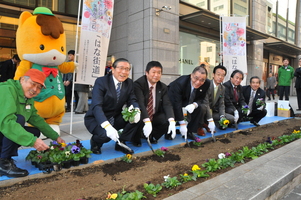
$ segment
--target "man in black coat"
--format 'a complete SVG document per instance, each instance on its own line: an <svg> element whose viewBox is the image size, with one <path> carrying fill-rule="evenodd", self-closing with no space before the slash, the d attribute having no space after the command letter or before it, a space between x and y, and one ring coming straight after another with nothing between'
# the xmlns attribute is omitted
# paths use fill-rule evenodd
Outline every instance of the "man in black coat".
<svg viewBox="0 0 301 200"><path fill-rule="evenodd" d="M100 154L102 145L112 140L116 141L115 150L120 151L126 154L131 154L135 152L127 147L125 147L125 141L130 141L137 128L138 127L134 124L139 122L140 118L140 112L139 105L135 96L134 91L133 81L128 78L131 69L129 61L123 58L119 58L113 63L112 74L97 78L94 85L92 93L92 103L84 118L85 125L89 132L93 135L90 141L92 153ZM134 123L125 122L121 113L125 104L128 106L133 106L137 112L134 118ZM122 133L119 137L118 130L123 129ZM124 145L119 145L119 141Z"/></svg>
<svg viewBox="0 0 301 200"><path fill-rule="evenodd" d="M12 79L14 78L16 69L20 60L17 54L15 54L12 59L1 62L0 75L0 82L4 82L8 80L8 79Z"/></svg>
<svg viewBox="0 0 301 200"><path fill-rule="evenodd" d="M242 107L247 105L245 101L244 97L242 93L242 87L240 84L244 77L243 71L239 70L234 70L230 76L230 80L224 83L225 89L225 112L231 115L234 115L234 122L238 123L238 122L242 120L243 116Z"/></svg>
<svg viewBox="0 0 301 200"><path fill-rule="evenodd" d="M299 68L296 69L294 73L295 78L296 76L295 85L297 96L297 102L298 106L297 111L301 111L301 57L299 60Z"/></svg>
<svg viewBox="0 0 301 200"><path fill-rule="evenodd" d="M248 104L250 111L248 115L248 118L250 118L250 122L256 126L260 126L258 123L262 118L266 116L267 112L265 108L265 95L266 97L265 91L260 88L260 82L261 82L258 76L254 76L250 78L250 85L246 86L243 87L243 95L245 99L245 102ZM257 102L258 100L262 102L262 104L258 104Z"/></svg>
<svg viewBox="0 0 301 200"><path fill-rule="evenodd" d="M178 78L174 81L170 83L168 93L171 102L173 106L175 116L175 120L179 122L180 126L180 131L183 136L193 140L197 137L192 133L198 133L198 135L205 135L203 128L204 126L206 129L206 125L204 125L204 118L207 112L210 112L209 103L205 99L207 90L209 89L210 84L210 80L207 79L207 70L201 66L197 66L190 75L184 75ZM215 125L212 119L208 119L209 125L209 129L213 131L215 130ZM182 111L183 106L188 113L187 117L188 125L184 119L183 110Z"/></svg>
<svg viewBox="0 0 301 200"><path fill-rule="evenodd" d="M167 86L160 81L162 74L163 69L161 63L157 61L151 61L147 64L145 72L147 74L143 76L134 82L134 88L135 94L138 100L141 111L141 120L138 124L139 127L133 139L134 146L141 146L141 139L140 141L142 130L143 130L144 135L147 139L149 137L151 143L157 143L157 141L161 136L165 134L165 139L174 139L175 135L176 135L175 126L174 114L172 106L167 93ZM168 133L172 132L172 134Z"/></svg>

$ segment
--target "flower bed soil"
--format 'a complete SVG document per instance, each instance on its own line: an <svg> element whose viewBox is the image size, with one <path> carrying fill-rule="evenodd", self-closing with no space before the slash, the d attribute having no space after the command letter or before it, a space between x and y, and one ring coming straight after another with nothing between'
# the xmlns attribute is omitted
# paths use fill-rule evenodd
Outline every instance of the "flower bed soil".
<svg viewBox="0 0 301 200"><path fill-rule="evenodd" d="M124 189L129 192L137 190L143 192L147 199L162 199L186 189L223 173L233 168L229 168L210 173L210 177L206 178L200 178L195 181L191 181L183 184L174 189L169 189L163 188L158 194L156 198L151 195L147 194L143 187L143 183L150 181L154 184L163 183L164 179L163 176L170 175L170 177L177 176L179 180L179 175L190 171L194 164L201 166L207 159L216 158L219 153L234 152L240 149L244 146L252 147L257 145L266 141L268 137L278 137L284 134L291 134L294 129L300 129L300 119L289 119L274 123L236 132L229 133L221 137L217 137L217 142L210 141L202 144L200 147L193 146L191 141L190 147L185 146L169 149L163 158L155 155L151 155L139 157L134 156L133 163L126 163L117 159L117 161L110 163L94 164L84 168L79 169L75 167L59 172L52 172L47 178L39 178L26 180L10 186L0 188L0 200L13 199L32 200L39 199L58 199L67 200L84 199L91 200L106 199L108 192L116 193ZM242 164L236 164L236 167Z"/></svg>

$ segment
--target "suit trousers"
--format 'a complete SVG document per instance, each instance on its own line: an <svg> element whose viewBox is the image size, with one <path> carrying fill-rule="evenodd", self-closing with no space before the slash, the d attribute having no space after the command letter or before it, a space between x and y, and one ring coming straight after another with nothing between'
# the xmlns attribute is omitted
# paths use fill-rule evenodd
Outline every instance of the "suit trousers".
<svg viewBox="0 0 301 200"><path fill-rule="evenodd" d="M285 95L285 100L289 101L287 100L289 100L290 90L290 86L278 86L279 90L279 100L283 100L283 95Z"/></svg>
<svg viewBox="0 0 301 200"><path fill-rule="evenodd" d="M255 109L257 110L252 110L252 111L248 116L248 117L252 117L252 120L251 118L250 122L254 122L254 121L258 123L261 119L265 117L267 113L267 110L266 109L260 110Z"/></svg>
<svg viewBox="0 0 301 200"><path fill-rule="evenodd" d="M240 106L236 106L236 110L237 110L239 114L239 118L238 123L241 121L244 115ZM234 111L236 111L231 107L226 107L225 110L226 114L230 114L230 115L234 116ZM235 123L234 122L234 117L233 118L233 122L230 121L231 124Z"/></svg>
<svg viewBox="0 0 301 200"><path fill-rule="evenodd" d="M79 100L77 104L75 112L84 112L88 111L89 107L88 106L88 93L84 92L77 92L79 97Z"/></svg>
<svg viewBox="0 0 301 200"><path fill-rule="evenodd" d="M298 109L301 109L301 88L296 88L297 97Z"/></svg>
<svg viewBox="0 0 301 200"><path fill-rule="evenodd" d="M66 109L71 109L71 105L72 91L72 82L69 82L71 83L67 86L65 86L65 94L66 102L67 106L66 104Z"/></svg>
<svg viewBox="0 0 301 200"><path fill-rule="evenodd" d="M206 116L206 112L207 108L206 105L202 104L201 103L190 115L188 112L187 118L188 124L187 126L188 132L195 133L197 133L198 128L202 127L204 123L204 117Z"/></svg>
<svg viewBox="0 0 301 200"><path fill-rule="evenodd" d="M275 98L274 89L269 88L268 90L267 88L267 96L270 101L271 98L271 93L274 100Z"/></svg>
<svg viewBox="0 0 301 200"><path fill-rule="evenodd" d="M157 113L153 115L152 126L152 131L150 137L152 137L158 140L165 134L167 133L169 124L168 120L166 119L166 115L163 113ZM143 128L145 124L142 120L137 124L138 127L136 132L133 136L132 141L136 143L141 143L140 137L141 138L145 138L143 131Z"/></svg>
<svg viewBox="0 0 301 200"><path fill-rule="evenodd" d="M135 133L137 129L137 124L132 124L128 122L124 121L124 120L121 114L114 118L114 123L113 127L118 131L118 130L123 129L123 131L121 135L119 135L119 140L122 141L130 141ZM93 135L91 139L95 142L97 143L97 145L101 147L103 144L108 142L111 140L108 136L107 138L106 130L99 125L99 126L96 127L92 132Z"/></svg>
<svg viewBox="0 0 301 200"><path fill-rule="evenodd" d="M21 145L18 144L10 140L6 137L0 132L0 158L7 159L5 158L10 158L13 156L18 156L18 149ZM25 126L25 120L24 116L17 114L17 120L16 122L20 124L25 130L31 133L38 138L40 136L40 132L38 128Z"/></svg>
<svg viewBox="0 0 301 200"><path fill-rule="evenodd" d="M215 112L213 112L212 115L213 119L215 123L216 127L221 128L220 123L219 125L220 117L219 113ZM225 113L225 118L229 120L230 124L234 124L234 116L227 113Z"/></svg>

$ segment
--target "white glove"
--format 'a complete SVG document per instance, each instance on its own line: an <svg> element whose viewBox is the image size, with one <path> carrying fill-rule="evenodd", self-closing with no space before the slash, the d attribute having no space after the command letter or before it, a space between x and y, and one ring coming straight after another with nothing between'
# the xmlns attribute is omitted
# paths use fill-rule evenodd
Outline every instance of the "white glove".
<svg viewBox="0 0 301 200"><path fill-rule="evenodd" d="M249 115L251 111L249 109L247 112L247 117Z"/></svg>
<svg viewBox="0 0 301 200"><path fill-rule="evenodd" d="M171 131L172 132L171 136L173 140L174 139L176 135L176 129L175 124L176 124L174 120L170 120L169 123L169 125L167 133L168 135Z"/></svg>
<svg viewBox="0 0 301 200"><path fill-rule="evenodd" d="M186 106L185 109L187 112L192 113L196 107L194 104L190 104Z"/></svg>
<svg viewBox="0 0 301 200"><path fill-rule="evenodd" d="M214 132L215 130L215 124L212 118L207 121L209 122L208 126L211 132Z"/></svg>
<svg viewBox="0 0 301 200"><path fill-rule="evenodd" d="M187 137L187 128L186 123L184 120L179 122L180 124L180 132L183 137L184 135L185 140Z"/></svg>
<svg viewBox="0 0 301 200"><path fill-rule="evenodd" d="M234 119L235 123L237 123L239 118L239 114L237 110L235 110L234 113Z"/></svg>
<svg viewBox="0 0 301 200"><path fill-rule="evenodd" d="M117 141L119 137L117 130L107 121L103 122L101 125L106 131L107 137L111 138L113 141L117 142Z"/></svg>
<svg viewBox="0 0 301 200"><path fill-rule="evenodd" d="M139 108L135 108L136 111L138 111L134 117L134 123L138 123L140 121L141 113L140 109Z"/></svg>
<svg viewBox="0 0 301 200"><path fill-rule="evenodd" d="M148 138L152 131L152 123L150 121L146 121L144 127L143 128L143 132L146 138Z"/></svg>
<svg viewBox="0 0 301 200"><path fill-rule="evenodd" d="M258 108L257 109L257 110L261 110L262 111L264 107L263 105Z"/></svg>

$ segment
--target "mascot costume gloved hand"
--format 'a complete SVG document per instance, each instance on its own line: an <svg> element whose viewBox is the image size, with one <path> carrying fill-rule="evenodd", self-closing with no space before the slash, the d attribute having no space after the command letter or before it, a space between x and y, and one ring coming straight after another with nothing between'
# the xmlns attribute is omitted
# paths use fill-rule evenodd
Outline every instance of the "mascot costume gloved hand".
<svg viewBox="0 0 301 200"><path fill-rule="evenodd" d="M16 36L17 51L21 60L20 64L16 71L14 79L17 80L21 77L31 68L37 69L45 73L47 77L45 81L46 89L43 89L38 96L34 98L35 102L35 106L40 116L44 118L47 123L56 131L60 134L59 124L61 123L65 112L65 92L61 73L70 73L74 71L75 67L74 62L64 62L66 59L66 38L62 23L48 8L42 7L38 7L33 11L33 15L27 11L22 12L19 19L19 24Z"/></svg>

